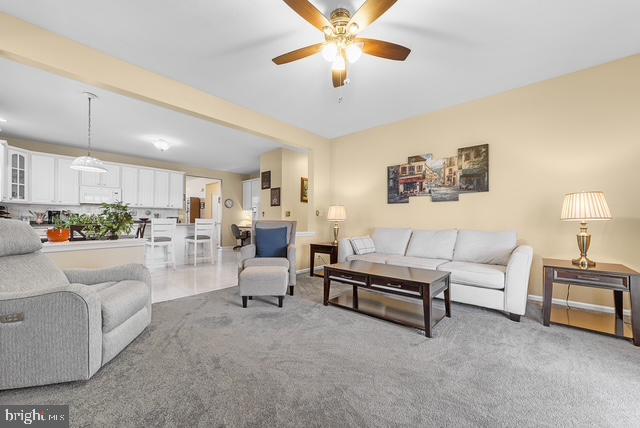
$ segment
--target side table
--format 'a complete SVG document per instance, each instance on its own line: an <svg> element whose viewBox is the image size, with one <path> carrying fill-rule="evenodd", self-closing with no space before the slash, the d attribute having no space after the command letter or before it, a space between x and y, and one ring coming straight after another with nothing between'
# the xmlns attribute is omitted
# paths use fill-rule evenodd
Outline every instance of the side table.
<svg viewBox="0 0 640 428"><path fill-rule="evenodd" d="M329 254L330 258L330 264L334 264L337 263L338 257L338 246L331 243L310 243L310 276L313 277L314 273L315 257L317 253ZM322 275L315 275L316 276L324 276Z"/></svg>
<svg viewBox="0 0 640 428"><path fill-rule="evenodd" d="M548 259L543 259L544 279L543 314L543 324L549 327L551 315L553 284L558 283L613 290L615 310L615 336L624 337L623 304L623 292L629 292L631 299L631 317L634 346L640 346L640 273L620 264L597 263L595 267L587 269L582 269L568 260Z"/></svg>

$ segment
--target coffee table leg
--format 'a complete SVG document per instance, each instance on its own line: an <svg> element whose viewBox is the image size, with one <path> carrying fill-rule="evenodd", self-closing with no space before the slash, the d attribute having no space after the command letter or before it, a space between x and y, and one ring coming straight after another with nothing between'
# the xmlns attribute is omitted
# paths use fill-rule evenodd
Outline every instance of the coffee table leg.
<svg viewBox="0 0 640 428"><path fill-rule="evenodd" d="M423 308L424 314L425 332L425 336L431 338L432 336L432 325L431 321L432 303L430 288L428 285L427 287L423 287Z"/></svg>
<svg viewBox="0 0 640 428"><path fill-rule="evenodd" d="M544 267L544 279L543 302L543 326L550 326L550 321L552 305L553 283L553 269L549 267Z"/></svg>
<svg viewBox="0 0 640 428"><path fill-rule="evenodd" d="M451 316L450 301L450 279L448 276L445 281L446 281L446 287L444 291L445 311L445 315L450 318Z"/></svg>
<svg viewBox="0 0 640 428"><path fill-rule="evenodd" d="M631 279L630 289L631 299L631 317L633 336L633 342L635 346L640 346L640 276L632 276Z"/></svg>
<svg viewBox="0 0 640 428"><path fill-rule="evenodd" d="M315 254L315 252L312 248L310 251L310 276L313 277L314 275Z"/></svg>
<svg viewBox="0 0 640 428"><path fill-rule="evenodd" d="M324 274L324 293L323 302L324 306L328 306L330 287L330 276L327 270L328 269L325 269Z"/></svg>
<svg viewBox="0 0 640 428"><path fill-rule="evenodd" d="M358 287L355 285L353 285L353 309L358 309L359 305L358 296Z"/></svg>

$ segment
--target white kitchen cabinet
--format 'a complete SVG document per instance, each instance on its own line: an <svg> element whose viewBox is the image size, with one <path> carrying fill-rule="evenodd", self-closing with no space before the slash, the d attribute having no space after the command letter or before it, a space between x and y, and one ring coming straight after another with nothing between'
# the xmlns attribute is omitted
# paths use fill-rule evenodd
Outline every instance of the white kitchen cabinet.
<svg viewBox="0 0 640 428"><path fill-rule="evenodd" d="M121 186L122 188L122 202L132 207L140 206L139 197L139 181L138 177L139 173L139 169L134 167L122 166Z"/></svg>
<svg viewBox="0 0 640 428"><path fill-rule="evenodd" d="M170 175L170 183L169 190L170 188L169 201L169 207L176 209L184 209L183 205L185 189L184 174L171 172Z"/></svg>
<svg viewBox="0 0 640 428"><path fill-rule="evenodd" d="M73 159L67 158L56 158L56 173L55 177L56 189L56 202L65 205L79 205L79 172L70 168Z"/></svg>
<svg viewBox="0 0 640 428"><path fill-rule="evenodd" d="M149 208L154 206L154 185L155 177L154 170L148 169L139 169L138 182L138 206L143 207L149 207Z"/></svg>
<svg viewBox="0 0 640 428"><path fill-rule="evenodd" d="M87 186L116 188L120 187L120 166L112 164L103 164L104 168L108 171L104 173L90 172L83 171L81 175L82 185Z"/></svg>
<svg viewBox="0 0 640 428"><path fill-rule="evenodd" d="M55 194L55 166L56 160L54 156L33 153L31 156L30 168L31 194L30 202L37 204L45 204L56 203Z"/></svg>
<svg viewBox="0 0 640 428"><path fill-rule="evenodd" d="M7 181L5 177L5 171L7 170L6 159L7 159L6 154L7 154L6 141L0 139L0 200L4 200L6 196Z"/></svg>
<svg viewBox="0 0 640 428"><path fill-rule="evenodd" d="M169 173L162 171L155 171L154 190L154 207L159 208L169 208Z"/></svg>
<svg viewBox="0 0 640 428"><path fill-rule="evenodd" d="M8 186L7 193L7 200L14 202L24 202L28 201L27 173L28 169L28 152L22 150L10 148L7 153L8 158L7 163Z"/></svg>

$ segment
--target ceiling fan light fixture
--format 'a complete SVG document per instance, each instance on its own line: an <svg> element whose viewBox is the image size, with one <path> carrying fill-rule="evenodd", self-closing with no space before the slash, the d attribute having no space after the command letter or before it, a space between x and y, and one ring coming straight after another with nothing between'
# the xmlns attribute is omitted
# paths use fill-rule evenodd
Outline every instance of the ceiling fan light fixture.
<svg viewBox="0 0 640 428"><path fill-rule="evenodd" d="M338 53L338 49L336 43L332 42L327 42L322 49L322 55L325 60L329 62L334 62L336 58Z"/></svg>
<svg viewBox="0 0 640 428"><path fill-rule="evenodd" d="M353 35L357 34L359 30L359 27L357 23L354 22L350 24L348 28L349 33Z"/></svg>
<svg viewBox="0 0 640 428"><path fill-rule="evenodd" d="M328 36L332 36L334 33L334 31L332 27L330 26L324 26L322 30L325 35Z"/></svg>
<svg viewBox="0 0 640 428"><path fill-rule="evenodd" d="M355 63L362 55L362 48L357 44L350 44L346 49L346 56L350 63Z"/></svg>
<svg viewBox="0 0 640 428"><path fill-rule="evenodd" d="M334 71L343 71L346 69L346 65L344 57L342 55L338 55L339 56L336 56L334 62L333 60L332 69Z"/></svg>

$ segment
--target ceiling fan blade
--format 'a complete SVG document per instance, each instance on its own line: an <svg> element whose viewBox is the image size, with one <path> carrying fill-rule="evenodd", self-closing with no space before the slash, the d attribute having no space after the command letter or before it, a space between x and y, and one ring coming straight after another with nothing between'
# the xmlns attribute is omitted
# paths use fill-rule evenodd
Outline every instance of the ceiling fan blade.
<svg viewBox="0 0 640 428"><path fill-rule="evenodd" d="M336 88L344 85L347 78L347 70L345 67L345 70L340 71L332 70L332 77L333 87Z"/></svg>
<svg viewBox="0 0 640 428"><path fill-rule="evenodd" d="M304 19L315 27L322 31L327 26L334 28L328 18L323 15L320 11L307 0L283 0L289 6Z"/></svg>
<svg viewBox="0 0 640 428"><path fill-rule="evenodd" d="M322 50L323 44L315 44L309 46L298 49L284 54L277 57L272 60L275 64L280 65L292 62L318 53Z"/></svg>
<svg viewBox="0 0 640 428"><path fill-rule="evenodd" d="M410 49L400 45L389 42L374 39L356 38L353 43L363 43L362 52L374 56L392 60L403 61L407 58L411 51Z"/></svg>
<svg viewBox="0 0 640 428"><path fill-rule="evenodd" d="M358 24L358 31L361 31L370 25L386 12L389 8L395 4L397 0L367 0L356 12L351 19L349 24L354 23Z"/></svg>

